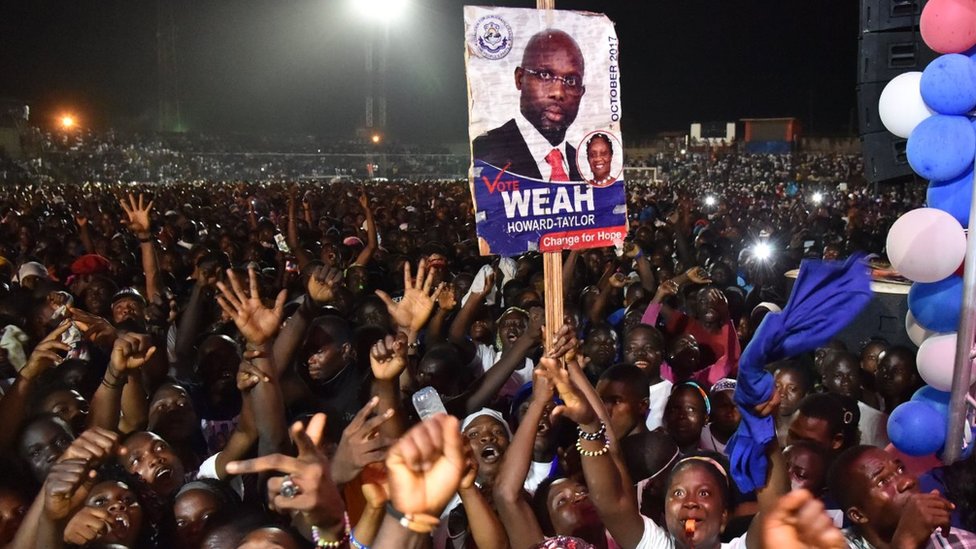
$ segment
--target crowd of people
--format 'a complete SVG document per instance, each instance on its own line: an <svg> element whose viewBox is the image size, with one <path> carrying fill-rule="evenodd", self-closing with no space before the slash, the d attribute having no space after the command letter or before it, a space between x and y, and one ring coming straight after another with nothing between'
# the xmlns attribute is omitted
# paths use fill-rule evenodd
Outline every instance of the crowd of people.
<svg viewBox="0 0 976 549"><path fill-rule="evenodd" d="M756 156L725 153L704 158L686 154L656 158L665 182L629 181L630 237L618 248L564 251L562 273L564 324L544 328L547 279L538 253L512 258L480 257L467 182L269 182L222 171L220 179L133 185L85 179L83 184L25 182L0 188L0 544L10 548L99 547L480 547L714 548L718 547L976 547L976 469L972 456L952 466L901 455L887 443L886 415L921 387L913 350L874 338L853 349L833 340L788 356L759 353L765 316L791 314L784 273L806 259L842 260L860 252L882 254L886 229L921 198L910 189L875 195L864 184L855 158L832 156ZM745 463L732 438L755 432L763 422L776 430ZM745 372L771 380L766 393L746 406ZM760 470L743 485L741 468Z"/></svg>

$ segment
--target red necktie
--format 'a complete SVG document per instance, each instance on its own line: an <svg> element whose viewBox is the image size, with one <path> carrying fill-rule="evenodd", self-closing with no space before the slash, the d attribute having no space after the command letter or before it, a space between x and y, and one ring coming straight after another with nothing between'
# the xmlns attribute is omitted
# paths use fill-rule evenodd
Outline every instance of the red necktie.
<svg viewBox="0 0 976 549"><path fill-rule="evenodd" d="M569 181L569 178L563 166L563 155L559 149L553 149L545 158L551 169L551 174L550 181L554 182L559 181Z"/></svg>

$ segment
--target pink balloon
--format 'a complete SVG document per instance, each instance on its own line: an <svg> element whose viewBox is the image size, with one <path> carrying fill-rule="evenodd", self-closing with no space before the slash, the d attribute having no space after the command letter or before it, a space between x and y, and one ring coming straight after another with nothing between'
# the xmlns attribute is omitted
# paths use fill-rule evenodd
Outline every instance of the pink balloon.
<svg viewBox="0 0 976 549"><path fill-rule="evenodd" d="M976 45L976 0L930 0L923 9L920 20L920 29L923 40L932 50L941 53L962 53Z"/></svg>
<svg viewBox="0 0 976 549"><path fill-rule="evenodd" d="M921 377L927 384L940 391L947 392L951 390L956 348L957 336L954 332L949 334L937 335L928 338L921 345L917 354L917 368ZM976 373L975 367L972 373ZM971 367L976 365L971 363Z"/></svg>

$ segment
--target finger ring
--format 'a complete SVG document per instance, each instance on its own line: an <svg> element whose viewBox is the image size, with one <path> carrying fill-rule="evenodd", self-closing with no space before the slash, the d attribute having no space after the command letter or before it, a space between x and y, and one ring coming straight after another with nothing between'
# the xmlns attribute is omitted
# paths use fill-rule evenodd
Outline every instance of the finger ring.
<svg viewBox="0 0 976 549"><path fill-rule="evenodd" d="M301 493L301 489L292 479L290 475L286 475L279 490L280 495L286 498L293 498Z"/></svg>

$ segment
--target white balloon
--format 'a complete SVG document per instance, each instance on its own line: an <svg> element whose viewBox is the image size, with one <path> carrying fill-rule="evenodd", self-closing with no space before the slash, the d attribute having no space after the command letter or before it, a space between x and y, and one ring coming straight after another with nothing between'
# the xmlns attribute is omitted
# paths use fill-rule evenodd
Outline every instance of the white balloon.
<svg viewBox="0 0 976 549"><path fill-rule="evenodd" d="M910 340L917 346L921 346L924 341L933 336L940 335L939 332L930 331L917 322L910 310L909 310L906 316L905 323L905 329Z"/></svg>
<svg viewBox="0 0 976 549"><path fill-rule="evenodd" d="M925 340L920 347L917 356L917 367L920 375L927 384L938 390L947 392L951 389L956 349L957 333L935 335Z"/></svg>
<svg viewBox="0 0 976 549"><path fill-rule="evenodd" d="M933 208L920 208L908 212L900 217L891 227L887 236L887 254L893 268L910 280L926 283L940 281L953 274L964 261L967 244L965 231L956 219L945 211Z"/></svg>
<svg viewBox="0 0 976 549"><path fill-rule="evenodd" d="M921 96L920 87L922 72L918 71L912 71L898 75L887 84L881 93L878 107L880 119L887 130L897 136L907 139L916 126L922 121L936 113L925 104Z"/></svg>

